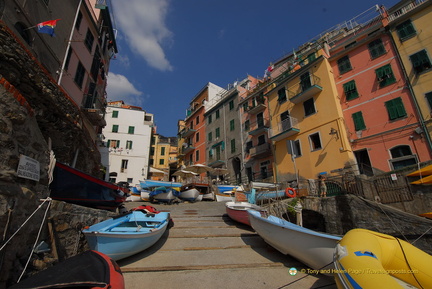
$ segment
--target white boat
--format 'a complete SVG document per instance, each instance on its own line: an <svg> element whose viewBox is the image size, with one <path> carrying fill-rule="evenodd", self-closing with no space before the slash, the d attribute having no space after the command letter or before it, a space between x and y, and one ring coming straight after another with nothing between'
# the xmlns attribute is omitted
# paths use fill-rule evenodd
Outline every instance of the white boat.
<svg viewBox="0 0 432 289"><path fill-rule="evenodd" d="M145 201L150 201L150 191L146 189L142 189L141 192L141 194L140 195L142 200Z"/></svg>
<svg viewBox="0 0 432 289"><path fill-rule="evenodd" d="M193 187L199 191L199 195L196 199L196 201L209 200L215 200L215 198L214 194L211 189L211 187L209 184L201 183L188 183L188 184L184 186L189 186Z"/></svg>
<svg viewBox="0 0 432 289"><path fill-rule="evenodd" d="M175 199L175 198L179 196L179 192L172 188L160 187L159 187L154 189L154 190L150 192L150 198L153 202L157 202L172 203Z"/></svg>
<svg viewBox="0 0 432 289"><path fill-rule="evenodd" d="M240 186L230 185L216 185L216 193L215 191L216 200L219 202L233 201L235 198L235 191L236 191L242 188Z"/></svg>
<svg viewBox="0 0 432 289"><path fill-rule="evenodd" d="M197 199L200 194L200 192L193 186L182 186L180 189L180 191L179 198L186 201L190 201L192 202L197 201Z"/></svg>
<svg viewBox="0 0 432 289"><path fill-rule="evenodd" d="M253 209L257 211L265 211L265 209L257 205L246 202L236 202L230 201L225 203L226 208L226 212L230 218L236 221L250 226L249 216L248 215L247 210Z"/></svg>
<svg viewBox="0 0 432 289"><path fill-rule="evenodd" d="M332 274L334 269L333 258L334 251L337 243L342 237L329 234L317 232L294 224L285 220L271 215L267 216L258 211L252 210L248 210L249 220L253 229L270 245L282 253L294 257L306 265L315 270L321 270L318 272Z"/></svg>

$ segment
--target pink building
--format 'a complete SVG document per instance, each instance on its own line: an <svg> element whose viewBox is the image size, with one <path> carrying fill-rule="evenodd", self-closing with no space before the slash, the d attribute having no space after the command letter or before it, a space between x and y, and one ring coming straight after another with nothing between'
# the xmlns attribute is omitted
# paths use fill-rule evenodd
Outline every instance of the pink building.
<svg viewBox="0 0 432 289"><path fill-rule="evenodd" d="M357 31L331 45L330 54L330 60L347 129L347 134L357 161L359 172L371 175L375 170L384 171L389 171L428 160L431 156L426 141L420 134L419 116L406 83L398 55L395 51L392 39L386 31L381 16L367 25L362 27Z"/></svg>

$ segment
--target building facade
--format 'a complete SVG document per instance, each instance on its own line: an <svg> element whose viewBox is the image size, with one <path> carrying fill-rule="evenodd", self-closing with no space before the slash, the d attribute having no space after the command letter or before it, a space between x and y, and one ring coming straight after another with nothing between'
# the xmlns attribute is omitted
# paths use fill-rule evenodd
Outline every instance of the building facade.
<svg viewBox="0 0 432 289"><path fill-rule="evenodd" d="M102 163L105 168L105 179L114 182L127 182L131 185L139 184L139 181L147 178L149 171L149 164L151 140L154 123L153 115L146 112L139 107L127 105L122 101L117 101L108 103L106 118L107 124L102 133L104 137L103 141L104 146L100 147L102 158Z"/></svg>

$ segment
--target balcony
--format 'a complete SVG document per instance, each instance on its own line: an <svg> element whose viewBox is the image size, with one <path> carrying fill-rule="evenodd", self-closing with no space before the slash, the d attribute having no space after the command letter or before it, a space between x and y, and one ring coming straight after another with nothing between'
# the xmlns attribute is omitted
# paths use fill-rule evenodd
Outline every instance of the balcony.
<svg viewBox="0 0 432 289"><path fill-rule="evenodd" d="M188 154L188 153L193 151L194 149L195 151L195 147L191 144L184 143L182 149L182 154Z"/></svg>
<svg viewBox="0 0 432 289"><path fill-rule="evenodd" d="M225 164L225 161L220 159L212 158L208 160L210 161L209 162L208 166L213 167L211 168L219 167L220 167L220 166Z"/></svg>
<svg viewBox="0 0 432 289"><path fill-rule="evenodd" d="M265 110L267 107L264 103L260 103L256 105L248 108L247 112L250 114L256 114L260 112Z"/></svg>
<svg viewBox="0 0 432 289"><path fill-rule="evenodd" d="M288 90L288 93L289 99L292 103L297 104L303 102L318 93L322 91L322 87L318 84L320 84L320 78L317 77L313 75L307 75L306 73L306 77L302 77L303 79L295 85Z"/></svg>
<svg viewBox="0 0 432 289"><path fill-rule="evenodd" d="M270 124L269 120L265 119L266 120L263 119L259 120L258 120L255 126L252 126L252 130L248 132L249 135L254 136L262 133L268 130L270 126Z"/></svg>
<svg viewBox="0 0 432 289"><path fill-rule="evenodd" d="M86 96L85 94L85 99L84 104L81 110L83 111L85 115L91 123L92 125L99 126L106 126L106 122L104 118L105 110L105 106L103 102L93 94L87 94Z"/></svg>
<svg viewBox="0 0 432 289"><path fill-rule="evenodd" d="M288 118L279 123L278 124L276 128L274 128L270 129L270 139L273 141L278 141L291 136L298 134L300 130L298 127L298 121L296 118L292 117L288 117Z"/></svg>
<svg viewBox="0 0 432 289"><path fill-rule="evenodd" d="M184 138L186 138L194 134L196 131L195 129L185 128L181 133L181 137Z"/></svg>
<svg viewBox="0 0 432 289"><path fill-rule="evenodd" d="M261 158L266 157L272 154L271 147L269 143L265 143L256 146L249 149L249 154L251 158Z"/></svg>

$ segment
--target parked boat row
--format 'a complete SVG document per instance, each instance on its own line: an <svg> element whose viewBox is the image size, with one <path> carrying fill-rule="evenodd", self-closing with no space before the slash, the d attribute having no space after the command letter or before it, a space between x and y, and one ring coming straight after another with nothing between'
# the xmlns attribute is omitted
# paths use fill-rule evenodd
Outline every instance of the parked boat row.
<svg viewBox="0 0 432 289"><path fill-rule="evenodd" d="M282 253L294 257L313 270L314 274L334 275L338 289L359 288L375 288L379 286L385 288L432 288L432 276L429 268L432 263L432 256L410 244L395 237L363 229L352 229L343 236L337 236L308 229L268 214L268 212L262 208L246 202L226 202L226 211L229 217L238 222L249 225L270 245Z"/></svg>

